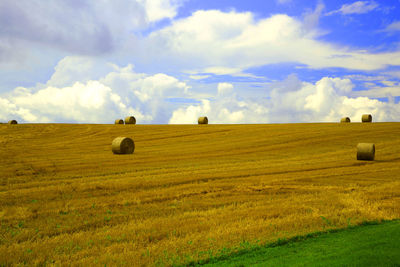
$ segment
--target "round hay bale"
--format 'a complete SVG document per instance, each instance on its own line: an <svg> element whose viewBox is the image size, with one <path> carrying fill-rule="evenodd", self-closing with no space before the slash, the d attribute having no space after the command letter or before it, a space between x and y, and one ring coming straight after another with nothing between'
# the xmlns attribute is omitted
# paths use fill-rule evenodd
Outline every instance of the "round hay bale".
<svg viewBox="0 0 400 267"><path fill-rule="evenodd" d="M357 160L374 160L375 154L375 145L372 143L359 143L357 146Z"/></svg>
<svg viewBox="0 0 400 267"><path fill-rule="evenodd" d="M351 121L349 117L345 117L341 118L341 123L350 123Z"/></svg>
<svg viewBox="0 0 400 267"><path fill-rule="evenodd" d="M115 122L115 124L124 124L124 121L121 119L116 119Z"/></svg>
<svg viewBox="0 0 400 267"><path fill-rule="evenodd" d="M129 116L125 118L125 124L136 124L136 120L134 116Z"/></svg>
<svg viewBox="0 0 400 267"><path fill-rule="evenodd" d="M372 122L372 115L370 114L363 114L362 117L362 122Z"/></svg>
<svg viewBox="0 0 400 267"><path fill-rule="evenodd" d="M18 124L16 120L11 120L7 123L10 124Z"/></svg>
<svg viewBox="0 0 400 267"><path fill-rule="evenodd" d="M208 118L206 117L199 117L198 122L198 124L208 124Z"/></svg>
<svg viewBox="0 0 400 267"><path fill-rule="evenodd" d="M116 137L112 142L112 152L115 154L131 154L134 152L135 146L134 142L131 138L125 137Z"/></svg>

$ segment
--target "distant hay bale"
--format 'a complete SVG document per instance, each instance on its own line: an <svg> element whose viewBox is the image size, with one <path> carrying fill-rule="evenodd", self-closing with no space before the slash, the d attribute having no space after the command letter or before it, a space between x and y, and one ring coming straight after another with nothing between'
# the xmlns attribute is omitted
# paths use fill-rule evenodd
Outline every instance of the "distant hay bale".
<svg viewBox="0 0 400 267"><path fill-rule="evenodd" d="M350 123L351 121L349 117L344 117L341 119L341 123Z"/></svg>
<svg viewBox="0 0 400 267"><path fill-rule="evenodd" d="M372 122L372 115L370 114L363 114L362 117L362 122Z"/></svg>
<svg viewBox="0 0 400 267"><path fill-rule="evenodd" d="M16 120L11 120L7 123L10 124L18 124Z"/></svg>
<svg viewBox="0 0 400 267"><path fill-rule="evenodd" d="M125 137L116 137L112 142L112 152L115 154L131 154L134 152L135 146L134 142L131 138Z"/></svg>
<svg viewBox="0 0 400 267"><path fill-rule="evenodd" d="M357 146L357 160L374 160L375 154L375 145L372 143L359 143Z"/></svg>
<svg viewBox="0 0 400 267"><path fill-rule="evenodd" d="M115 124L124 124L124 121L121 119L116 119L115 122Z"/></svg>
<svg viewBox="0 0 400 267"><path fill-rule="evenodd" d="M129 116L125 118L125 124L136 124L136 120L134 116Z"/></svg>
<svg viewBox="0 0 400 267"><path fill-rule="evenodd" d="M199 117L198 122L198 124L208 124L208 118L206 117Z"/></svg>

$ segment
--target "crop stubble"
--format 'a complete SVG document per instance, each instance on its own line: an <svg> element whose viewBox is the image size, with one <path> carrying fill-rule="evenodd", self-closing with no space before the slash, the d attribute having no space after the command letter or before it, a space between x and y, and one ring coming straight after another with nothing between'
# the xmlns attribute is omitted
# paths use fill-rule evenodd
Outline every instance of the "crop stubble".
<svg viewBox="0 0 400 267"><path fill-rule="evenodd" d="M68 263L80 265L137 263L135 265L168 264L207 257L223 248L237 248L245 242L262 243L324 229L341 228L370 220L394 219L400 217L400 123L346 124L317 124L233 125L209 125L202 127L195 125L137 125L133 128L110 125L21 124L14 126L0 125L0 223L0 263L8 264ZM134 155L113 155L109 147L115 136L129 136L136 142ZM356 160L356 145L360 142L370 142L376 145L375 162L361 162Z"/></svg>

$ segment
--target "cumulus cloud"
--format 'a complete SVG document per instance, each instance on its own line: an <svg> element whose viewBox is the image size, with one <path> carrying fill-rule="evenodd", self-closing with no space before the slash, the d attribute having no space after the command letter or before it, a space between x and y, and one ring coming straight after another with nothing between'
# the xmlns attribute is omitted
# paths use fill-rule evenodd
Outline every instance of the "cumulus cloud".
<svg viewBox="0 0 400 267"><path fill-rule="evenodd" d="M400 87L397 82L387 83L381 82L386 89L381 88L379 92L389 99L388 103L368 98L377 96L377 88L366 91L353 91L354 85L349 78L337 78L325 77L314 83L303 82L295 75L290 75L286 80L273 83L264 91L265 97L252 98L252 96L236 90L233 83L222 82L214 85L215 94L208 98L196 98L200 104L172 103L168 99L189 97L192 93L190 86L174 77L161 73L151 75L135 72L132 65L121 67L110 63L112 70L98 80L88 79L86 75L82 76L82 81L77 81L71 84L72 78L66 81L57 72L65 73L69 68L68 63L73 64L81 62L78 58L70 59L66 58L58 64L64 68L57 68L49 82L33 88L17 87L11 93L0 97L0 120L5 121L12 117L24 122L70 122L93 123L112 123L113 119L132 114L142 123L195 123L198 117L207 115L212 123L270 123L305 122L334 122L344 116L349 116L354 121L358 121L362 113L372 113L376 121L396 121L400 116L400 104L395 104L394 97L400 95ZM82 62L83 66L78 65L76 69L86 69L86 73L91 73L90 66L96 66L95 61L87 64Z"/></svg>
<svg viewBox="0 0 400 267"><path fill-rule="evenodd" d="M242 98L234 93L227 95L218 94L216 98L208 100L204 98L200 105L191 105L187 107L177 109L173 113L169 123L192 123L196 121L197 117L207 115L211 123L272 123L295 122L337 122L341 117L346 116L350 117L352 121L359 121L362 114L367 113L373 114L376 121L396 121L400 116L400 104L395 104L393 100L388 102L384 102L366 97L348 97L354 86L350 79L346 79L325 77L314 83L302 82L296 77L292 75L287 80L273 84L268 99L262 99L252 100L248 98Z"/></svg>
<svg viewBox="0 0 400 267"><path fill-rule="evenodd" d="M67 56L60 60L54 68L54 72L49 80L46 84L49 86L61 87L70 86L77 81L83 82L85 83L90 80L97 80L107 74L111 72L115 66L108 64L104 61L100 59L94 59L90 57L84 56Z"/></svg>
<svg viewBox="0 0 400 267"><path fill-rule="evenodd" d="M189 17L176 20L169 26L151 33L143 42L142 46L152 53L141 53L147 57L141 60L150 61L149 57L155 56L150 60L158 62L168 62L168 66L177 69L190 70L192 75L203 75L212 73L218 75L240 73L249 68L271 64L289 62L303 64L311 68L340 67L348 69L367 70L381 69L389 64L400 65L400 52L372 53L336 46L317 40L318 33L314 28L323 9L322 3L305 18L305 22L283 14L277 14L267 18L255 20L252 13L248 12L240 13L232 11L226 12L215 10L200 10L195 12Z"/></svg>
<svg viewBox="0 0 400 267"><path fill-rule="evenodd" d="M331 15L336 13L340 13L344 15L355 14L362 14L367 13L373 10L378 7L377 3L373 1L358 1L351 4L343 4L340 9L328 13L325 15Z"/></svg>
<svg viewBox="0 0 400 267"><path fill-rule="evenodd" d="M272 83L264 89L264 97L255 97L245 90L240 91L236 89L234 83L222 82L205 86L214 86L214 92L205 97L205 92L200 93L201 83L188 84L172 76L163 73L149 74L135 72L132 64L122 67L110 63L103 69L104 75L97 74L98 60L85 57L66 57L58 63L54 73L48 82L31 88L18 87L8 94L0 96L0 120L6 121L10 118L16 118L23 122L70 122L93 123L111 123L117 118L132 114L142 123L195 123L199 116L208 116L211 123L268 123L336 121L343 116L348 116L354 121L358 121L362 113L372 113L376 121L396 121L400 116L400 103L396 104L394 97L400 95L400 83L380 77L373 77L359 75L346 78L337 78L325 77L314 83L300 81L294 74L288 76L286 80ZM363 91L353 91L354 85L350 78L380 83L380 87L372 87ZM171 99L183 99L192 98L201 104L193 104L169 101ZM372 97L388 97L388 102L380 101Z"/></svg>
<svg viewBox="0 0 400 267"><path fill-rule="evenodd" d="M132 114L142 123L159 122L166 122L172 113L173 105L167 102L168 97L180 97L186 95L190 87L172 76L160 73L152 75L137 73L133 70L133 64L122 67L112 64L107 64L111 70L102 77L95 80L98 60L82 57L66 57L59 62L50 80L45 84L41 84L32 88L18 87L0 98L0 119L5 120L10 117L15 117L25 122L75 122L98 123L109 123L120 117Z"/></svg>
<svg viewBox="0 0 400 267"><path fill-rule="evenodd" d="M112 92L112 89L96 81L89 81L85 84L78 82L69 87L59 88L50 86L35 92L29 89L21 87L15 89L8 98L8 105L14 109L2 112L2 118L6 115L19 115L22 121L33 122L105 122L106 119L110 120L115 117L119 117L121 112L127 113L134 112L133 108L129 108L120 101L120 97L116 94ZM138 117L144 117L137 110Z"/></svg>

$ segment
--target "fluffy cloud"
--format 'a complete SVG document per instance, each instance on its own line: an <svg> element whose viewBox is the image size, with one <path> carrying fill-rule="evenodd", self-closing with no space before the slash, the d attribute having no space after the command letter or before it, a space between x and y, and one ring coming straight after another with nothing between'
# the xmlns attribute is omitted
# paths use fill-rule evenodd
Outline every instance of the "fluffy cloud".
<svg viewBox="0 0 400 267"><path fill-rule="evenodd" d="M354 76L354 80L377 81L381 84L379 88L372 87L364 91L353 91L354 85L349 78L335 78L325 77L314 83L304 82L298 79L296 75L290 75L286 80L272 83L263 89L264 97L256 96L246 90L238 90L233 83L222 82L214 84L192 83L190 85L174 77L163 73L149 74L135 72L132 64L123 67L113 64L107 64L101 70L105 73L99 77L97 61L86 57L66 57L58 63L54 73L48 82L31 88L17 87L11 92L0 97L0 120L6 121L10 118L15 118L23 122L70 122L93 123L112 123L115 119L131 114L135 116L140 123L195 123L198 117L205 115L209 117L211 123L267 123L335 121L344 116L348 116L354 121L358 121L362 113L372 113L375 121L396 121L400 116L400 104L395 104L394 97L400 95L399 83L384 79L384 77ZM201 104L193 104L172 100L190 98L197 101ZM379 96L388 97L388 102L367 98ZM209 94L211 86L213 93Z"/></svg>
<svg viewBox="0 0 400 267"><path fill-rule="evenodd" d="M96 71L98 67L97 60L84 57L66 57L59 62L50 80L46 83L33 88L18 87L6 95L0 98L0 119L5 120L11 117L16 117L22 121L29 122L75 122L98 123L110 123L116 119L133 113L140 123L148 123L156 121L167 121L172 113L173 105L166 101L168 97L181 97L188 92L189 86L173 77L161 73L150 75L133 72L133 66L119 67L113 64L108 64L110 69L104 76L94 80L99 75Z"/></svg>
<svg viewBox="0 0 400 267"><path fill-rule="evenodd" d="M90 57L82 56L67 56L60 60L54 68L54 72L50 79L46 84L49 86L61 87L70 86L77 81L85 83L91 80L97 80L109 73L117 67L112 65L100 59L94 59Z"/></svg>
<svg viewBox="0 0 400 267"><path fill-rule="evenodd" d="M204 99L199 105L191 105L187 107L178 109L174 111L169 123L194 123L199 116L207 115L209 119L210 123L272 123L295 122L337 122L341 117L346 116L350 117L352 121L360 121L361 115L365 113L372 113L375 121L396 121L400 116L400 104L395 104L393 100L389 102L384 102L364 97L348 97L354 86L349 79L345 79L325 77L318 81L314 84L300 81L294 76L290 76L287 80L272 85L272 89L268 99L259 100L244 99L233 93L229 95L224 95L218 94L216 98L209 100Z"/></svg>
<svg viewBox="0 0 400 267"><path fill-rule="evenodd" d="M122 103L120 97L116 94L112 92L112 89L96 81L89 81L85 84L78 82L69 87L59 88L50 86L35 92L29 89L21 87L15 89L8 98L8 105L15 108L4 112L2 117L5 117L4 113L12 115L18 115L23 121L34 122L106 122L121 116L120 113L127 114L134 113L139 117L143 117L143 115Z"/></svg>
<svg viewBox="0 0 400 267"><path fill-rule="evenodd" d="M147 57L141 60L149 60L149 56L154 55L153 61L162 62L168 62L168 66L186 71L192 75L196 74L203 75L208 73L221 74L233 74L242 72L248 68L284 62L294 62L305 65L311 68L340 67L348 69L367 70L381 69L389 64L394 65L400 65L400 52L377 53L375 54L332 45L321 41L316 38L319 33L312 28L318 23L318 18L323 10L323 5L319 5L316 10L305 17L305 21L300 21L292 17L282 14L278 14L264 19L256 20L250 12L241 13L235 12L222 12L217 10L197 11L187 18L176 20L171 25L150 34L141 46L152 52L141 53Z"/></svg>

